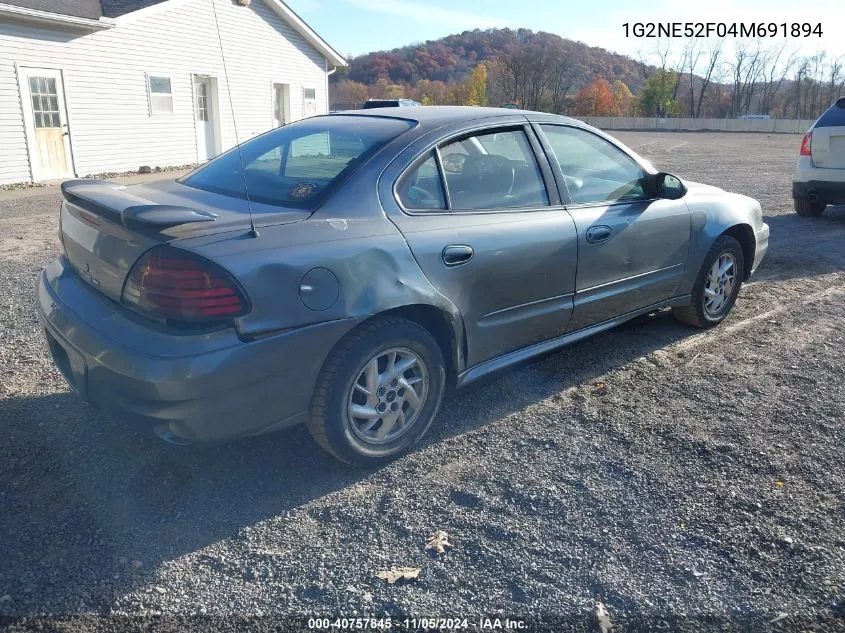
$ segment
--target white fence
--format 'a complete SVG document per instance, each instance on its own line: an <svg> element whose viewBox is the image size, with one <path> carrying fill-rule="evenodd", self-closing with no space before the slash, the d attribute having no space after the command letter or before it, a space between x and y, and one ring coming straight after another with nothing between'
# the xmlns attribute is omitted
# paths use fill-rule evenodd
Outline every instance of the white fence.
<svg viewBox="0 0 845 633"><path fill-rule="evenodd" d="M743 119L685 118L606 117L575 117L600 129L609 130L653 130L676 131L724 131L804 134L813 122L813 120L790 119L769 119L765 120Z"/></svg>

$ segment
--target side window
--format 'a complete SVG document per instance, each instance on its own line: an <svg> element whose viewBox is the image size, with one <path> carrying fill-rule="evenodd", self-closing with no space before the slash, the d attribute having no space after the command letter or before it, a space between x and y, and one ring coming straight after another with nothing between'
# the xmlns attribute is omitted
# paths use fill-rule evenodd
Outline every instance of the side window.
<svg viewBox="0 0 845 633"><path fill-rule="evenodd" d="M644 190L645 172L636 162L621 150L601 137L587 131L570 127L541 125L564 175L570 197L574 203L592 203L644 199L646 195Z"/></svg>
<svg viewBox="0 0 845 633"><path fill-rule="evenodd" d="M527 208L550 205L545 185L533 151L524 131L519 129L477 134L445 145L440 148L441 157L453 210L510 209Z"/></svg>
<svg viewBox="0 0 845 633"><path fill-rule="evenodd" d="M406 174L402 180L398 189L400 200L405 208L415 210L446 210L447 206L439 171L433 153L430 153L428 159L423 162Z"/></svg>

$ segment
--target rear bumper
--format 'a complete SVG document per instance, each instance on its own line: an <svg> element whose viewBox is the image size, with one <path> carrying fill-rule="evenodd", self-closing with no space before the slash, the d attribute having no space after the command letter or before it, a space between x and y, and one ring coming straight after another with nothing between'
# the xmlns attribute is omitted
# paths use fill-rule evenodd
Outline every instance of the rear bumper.
<svg viewBox="0 0 845 633"><path fill-rule="evenodd" d="M180 438L194 442L217 442L293 425L305 420L316 380L324 359L336 342L355 325L355 320L337 321L301 328L249 342L240 341L233 328L212 333L179 335L157 330L98 293L75 275L61 258L44 270L38 285L39 313L53 358L66 380L79 395L127 422L161 433L163 428Z"/></svg>
<svg viewBox="0 0 845 633"><path fill-rule="evenodd" d="M794 199L809 199L814 195L819 201L823 201L829 204L845 204L845 182L835 182L827 181L811 180L806 182L793 182L792 195Z"/></svg>

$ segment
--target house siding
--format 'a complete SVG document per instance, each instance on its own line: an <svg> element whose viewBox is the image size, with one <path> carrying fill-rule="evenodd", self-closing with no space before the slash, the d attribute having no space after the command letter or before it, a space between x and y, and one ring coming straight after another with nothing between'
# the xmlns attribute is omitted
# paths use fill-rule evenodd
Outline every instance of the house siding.
<svg viewBox="0 0 845 633"><path fill-rule="evenodd" d="M0 184L28 180L31 176L16 67L61 68L63 76L75 171L78 176L113 171L136 170L140 165L171 166L197 162L197 149L193 100L193 74L216 77L221 147L224 151L236 144L235 119L240 142L273 127L272 82L291 84L291 117L302 118L304 87L316 89L317 114L327 112L328 105L325 58L262 1L254 0L248 8L226 0L195 0L124 23L113 29L86 34L46 29L13 22L0 23ZM147 74L170 76L173 96L173 114L150 115L146 83ZM214 16L216 6L233 101L231 106Z"/></svg>

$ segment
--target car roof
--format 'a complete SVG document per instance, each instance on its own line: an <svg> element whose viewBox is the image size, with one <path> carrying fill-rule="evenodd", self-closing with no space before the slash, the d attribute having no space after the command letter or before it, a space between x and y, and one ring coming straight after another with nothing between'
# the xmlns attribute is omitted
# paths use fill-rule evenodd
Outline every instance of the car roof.
<svg viewBox="0 0 845 633"><path fill-rule="evenodd" d="M525 110L471 106L424 106L416 108L388 107L375 109L338 111L328 116L357 116L386 117L406 120L418 123L421 127L432 128L454 123L503 117L525 116L532 120L542 119L547 120L552 119L577 125L583 126L582 122L567 117Z"/></svg>

